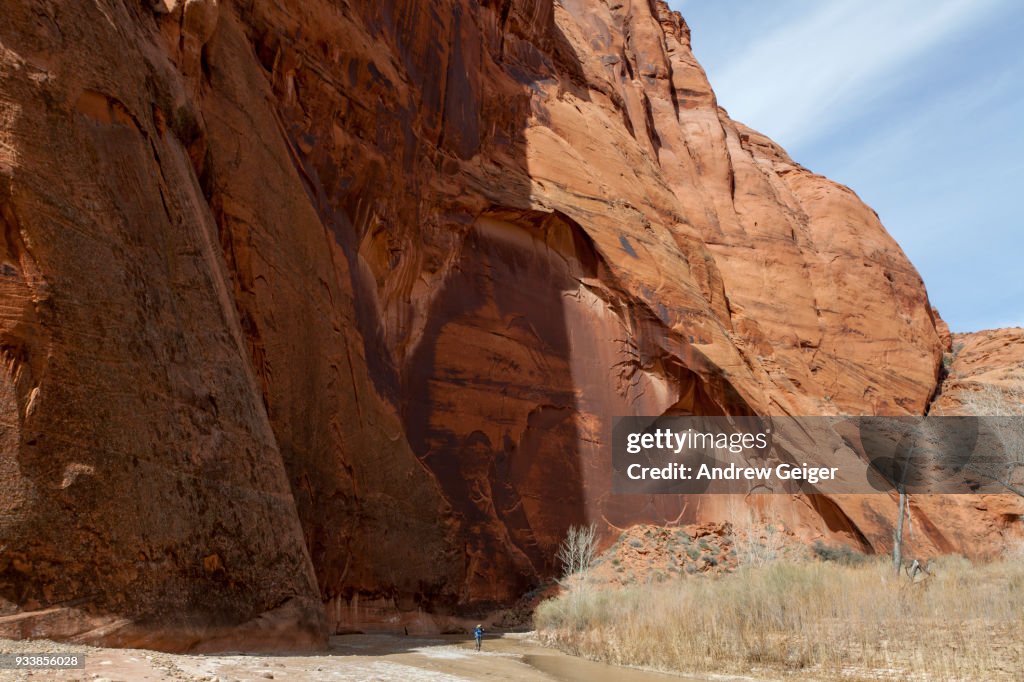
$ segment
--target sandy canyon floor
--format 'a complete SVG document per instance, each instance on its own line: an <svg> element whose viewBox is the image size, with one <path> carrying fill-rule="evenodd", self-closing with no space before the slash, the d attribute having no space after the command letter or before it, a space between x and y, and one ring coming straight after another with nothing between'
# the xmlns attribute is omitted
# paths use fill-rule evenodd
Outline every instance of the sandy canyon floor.
<svg viewBox="0 0 1024 682"><path fill-rule="evenodd" d="M353 635L331 638L328 651L309 655L179 655L144 650L109 649L36 641L31 642L0 640L0 653L83 653L86 657L86 668L77 670L0 671L0 680L107 680L112 681L161 680L245 681L282 680L334 680L347 681L396 680L411 682L458 682L466 680L511 681L596 681L637 682L695 680L704 678L686 678L612 666L580 659L540 645L528 635L512 634L485 640L483 652L475 652L469 638L455 636L433 637L406 637L387 635Z"/></svg>

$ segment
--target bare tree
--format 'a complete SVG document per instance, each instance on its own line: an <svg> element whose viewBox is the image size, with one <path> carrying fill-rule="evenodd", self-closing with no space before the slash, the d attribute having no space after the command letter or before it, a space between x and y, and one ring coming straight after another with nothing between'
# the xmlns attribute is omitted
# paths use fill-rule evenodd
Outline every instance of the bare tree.
<svg viewBox="0 0 1024 682"><path fill-rule="evenodd" d="M975 471L995 481L1016 495L1024 496L1024 418L1024 383L1016 382L1003 388L989 384L983 386L978 390L965 393L961 399L964 409L973 415L996 418L985 421L996 440L1001 452L996 465L974 467Z"/></svg>
<svg viewBox="0 0 1024 682"><path fill-rule="evenodd" d="M1008 490L1024 497L1024 418L1024 386L1024 382L1015 382L1003 387L986 384L973 391L965 390L960 399L964 412L973 416L994 418L984 421L985 430L995 439L993 456L967 465L973 472L997 483ZM896 470L897 478L895 482L898 495L898 518L893 534L893 566L898 575L903 565L904 524L909 512L909 498L906 488L906 479L914 451L912 447L907 454L902 457Z"/></svg>
<svg viewBox="0 0 1024 682"><path fill-rule="evenodd" d="M556 555L557 559L561 562L563 569L563 577L567 578L575 574L584 573L590 568L596 553L596 525L592 524L588 526L571 526L560 546Z"/></svg>
<svg viewBox="0 0 1024 682"><path fill-rule="evenodd" d="M895 574L899 575L903 565L903 551L905 522L909 514L909 499L907 491L907 482L917 445L916 440L906 452L899 453L892 472L898 497L898 515L893 534L893 563Z"/></svg>
<svg viewBox="0 0 1024 682"><path fill-rule="evenodd" d="M903 562L902 556L904 529L904 524L907 514L908 500L905 486L901 481L897 488L898 492L898 517L893 536L894 541L893 552L893 563L896 574L899 575Z"/></svg>
<svg viewBox="0 0 1024 682"><path fill-rule="evenodd" d="M780 524L774 519L769 522L765 522L755 516L750 510L742 520L735 521L732 528L733 547L736 551L738 562L747 566L762 567L780 558L784 542L783 534L779 529Z"/></svg>

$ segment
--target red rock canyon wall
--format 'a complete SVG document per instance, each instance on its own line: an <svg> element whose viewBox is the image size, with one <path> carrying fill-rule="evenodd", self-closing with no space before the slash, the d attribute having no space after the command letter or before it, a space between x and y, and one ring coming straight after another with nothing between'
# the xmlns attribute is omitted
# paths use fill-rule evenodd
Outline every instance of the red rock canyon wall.
<svg viewBox="0 0 1024 682"><path fill-rule="evenodd" d="M595 520L606 530L635 523L721 519L741 500L610 497L606 440L610 416L630 414L922 414L936 389L944 346L921 279L874 214L853 192L801 167L773 142L727 117L691 51L687 25L662 2L578 0L92 0L81 2L3 0L0 25L0 210L5 237L0 276L0 410L0 633L179 649L316 645L327 631L374 618L359 602L443 614L513 600L552 572L554 549L569 524ZM885 550L895 503L879 498L771 500L774 510L804 532ZM939 519L919 525L921 550L970 548L971 534L950 536Z"/></svg>

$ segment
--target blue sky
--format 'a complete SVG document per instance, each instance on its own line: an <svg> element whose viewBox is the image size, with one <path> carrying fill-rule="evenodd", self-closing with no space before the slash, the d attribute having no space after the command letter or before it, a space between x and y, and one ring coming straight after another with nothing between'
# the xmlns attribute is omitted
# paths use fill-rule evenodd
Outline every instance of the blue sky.
<svg viewBox="0 0 1024 682"><path fill-rule="evenodd" d="M735 118L782 143L796 161L851 187L873 208L922 274L933 303L955 331L1024 325L1024 37L1024 2L1017 0L771 0L670 0L692 27L694 52L705 68L720 103Z"/></svg>

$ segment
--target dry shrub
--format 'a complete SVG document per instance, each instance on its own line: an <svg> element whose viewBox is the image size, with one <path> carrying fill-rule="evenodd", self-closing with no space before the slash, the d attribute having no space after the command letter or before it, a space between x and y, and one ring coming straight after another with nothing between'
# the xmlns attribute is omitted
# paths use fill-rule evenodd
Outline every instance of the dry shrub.
<svg viewBox="0 0 1024 682"><path fill-rule="evenodd" d="M733 524L732 537L738 563L743 566L754 567L762 567L770 563L781 559L784 546L784 537L779 525L774 522L759 521L751 514Z"/></svg>
<svg viewBox="0 0 1024 682"><path fill-rule="evenodd" d="M933 561L932 576L917 585L895 577L884 559L853 566L830 562L776 562L715 578L689 579L617 589L601 589L583 582L561 596L539 605L534 618L542 638L571 653L618 664L636 665L678 672L742 672L754 669L797 672L814 679L826 677L889 679L1010 679L1024 668L1024 632L1020 629L1024 607L1024 568L1018 561L976 566L960 558Z"/></svg>

